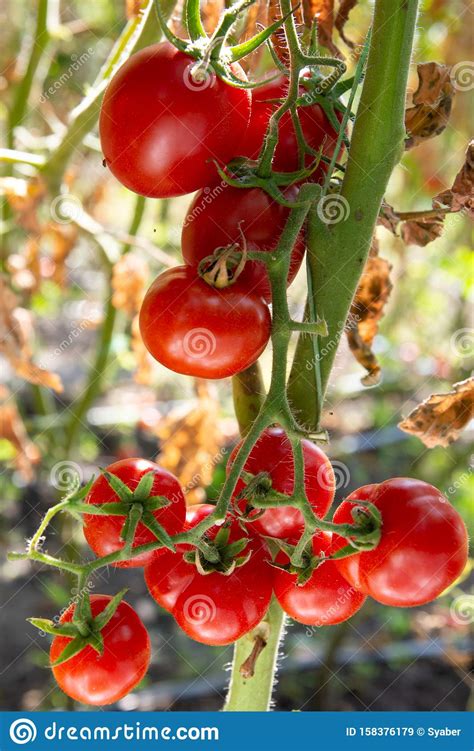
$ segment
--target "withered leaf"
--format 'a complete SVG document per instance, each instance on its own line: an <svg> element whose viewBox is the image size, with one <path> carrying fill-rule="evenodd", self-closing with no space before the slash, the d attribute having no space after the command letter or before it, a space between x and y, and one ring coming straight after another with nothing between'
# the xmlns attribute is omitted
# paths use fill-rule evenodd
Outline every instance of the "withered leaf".
<svg viewBox="0 0 474 751"><path fill-rule="evenodd" d="M393 235L397 236L397 229L400 222L400 218L393 208L393 207L384 201L383 200L380 210L377 223L382 226L389 230Z"/></svg>
<svg viewBox="0 0 474 751"><path fill-rule="evenodd" d="M215 29L221 13L224 8L224 4L223 0L204 0L204 2L201 6L201 15L204 27L208 33L212 33ZM251 12L254 6L250 7L250 12Z"/></svg>
<svg viewBox="0 0 474 751"><path fill-rule="evenodd" d="M113 293L112 302L115 308L122 310L131 317L135 315L139 309L144 295L145 289L149 276L147 263L137 255L133 253L128 253L120 258L114 266L112 276L112 285Z"/></svg>
<svg viewBox="0 0 474 751"><path fill-rule="evenodd" d="M0 351L9 361L18 376L34 384L41 385L59 392L63 390L61 380L58 375L36 365L32 361L32 354L29 343L32 330L31 317L28 311L18 307L16 296L7 284L4 278L0 277Z"/></svg>
<svg viewBox="0 0 474 751"><path fill-rule="evenodd" d="M465 161L461 169L456 176L452 188L437 195L433 200L433 207L441 206L449 208L452 212L456 212L465 210L472 216L474 216L474 139L468 145Z"/></svg>
<svg viewBox="0 0 474 751"><path fill-rule="evenodd" d="M131 346L132 352L135 358L136 368L133 377L135 382L144 385L150 385L152 381L152 364L151 357L143 342L139 327L139 317L138 314L133 318L131 330L132 335L131 340Z"/></svg>
<svg viewBox="0 0 474 751"><path fill-rule="evenodd" d="M334 28L334 0L303 0L302 6L304 22L306 26L310 27L314 18L317 18L318 30L318 40L320 44L328 49L333 56L341 57L341 54L337 47L332 40Z"/></svg>
<svg viewBox="0 0 474 751"><path fill-rule="evenodd" d="M6 388L0 385L0 438L8 441L12 446L14 450L13 462L17 470L25 480L26 482L30 482L34 476L34 465L38 464L41 458L41 455L38 448L29 438L23 421L18 411L16 403Z"/></svg>
<svg viewBox="0 0 474 751"><path fill-rule="evenodd" d="M378 257L376 246L373 246L373 251L368 260L353 301L349 315L346 333L349 346L356 359L367 371L367 375L362 379L362 383L367 386L379 383L381 372L380 366L371 348L387 301L392 288L389 276L391 267L385 259Z"/></svg>
<svg viewBox="0 0 474 751"><path fill-rule="evenodd" d="M403 223L401 229L401 235L404 242L408 244L414 244L423 247L434 240L441 236L443 230L444 220L444 216L441 212L437 218L432 216L428 219L412 220Z"/></svg>
<svg viewBox="0 0 474 751"><path fill-rule="evenodd" d="M433 62L418 64L417 69L419 80L418 88L413 96L413 106L407 109L405 113L405 125L408 136L405 142L405 148L410 149L425 140L440 134L445 129L450 115L454 93L454 87L450 75L450 67Z"/></svg>
<svg viewBox="0 0 474 751"><path fill-rule="evenodd" d="M344 27L348 20L349 15L351 11L357 4L358 0L341 0L335 22L335 26L344 42L351 48L355 46L353 42L346 37Z"/></svg>
<svg viewBox="0 0 474 751"><path fill-rule="evenodd" d="M215 466L222 460L222 437L218 424L218 403L209 392L209 387L205 381L195 380L195 386L198 398L197 405L184 414L178 409L155 426L155 431L160 443L159 463L178 477L185 493L187 504L198 503L204 500L204 488L211 482Z"/></svg>
<svg viewBox="0 0 474 751"><path fill-rule="evenodd" d="M454 384L452 390L446 393L432 394L412 411L398 426L403 431L416 436L429 448L437 446L447 447L459 437L461 431L474 416L474 377Z"/></svg>

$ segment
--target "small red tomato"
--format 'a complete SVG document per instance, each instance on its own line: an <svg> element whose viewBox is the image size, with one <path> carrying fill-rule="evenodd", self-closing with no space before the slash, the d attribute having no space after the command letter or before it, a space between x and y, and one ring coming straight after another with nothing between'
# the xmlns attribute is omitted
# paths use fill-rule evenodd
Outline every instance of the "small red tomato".
<svg viewBox="0 0 474 751"><path fill-rule="evenodd" d="M115 75L106 90L101 109L99 127L102 150L108 167L123 185L138 194L158 198L177 196L192 192L216 180L217 172L212 160L225 164L233 158L241 136L245 133L250 116L251 98L248 91L230 86L217 77L211 70L201 83L194 81L191 73L196 60L165 42L147 47L131 56ZM235 75L244 80L246 75L236 63L232 68Z"/></svg>
<svg viewBox="0 0 474 751"><path fill-rule="evenodd" d="M244 235L247 250L271 252L275 249L282 233L290 210L277 203L264 191L258 188L242 189L220 184L210 190L202 190L195 197L189 208L182 230L182 249L184 261L196 269L202 259L213 254L215 249L236 243L242 248ZM257 293L267 301L271 301L271 291L267 271L264 264L256 261L247 261L239 279L249 291ZM305 239L302 231L292 252L288 280L288 285L292 282L300 267L305 251ZM285 191L286 200L294 202L297 198L298 190L293 187Z"/></svg>
<svg viewBox="0 0 474 751"><path fill-rule="evenodd" d="M272 427L265 430L253 448L245 465L245 470L255 475L260 472L267 472L271 477L273 489L284 494L291 495L294 485L294 469L292 447L283 429L278 427ZM307 497L315 513L322 518L328 511L334 498L335 484L334 473L329 459L321 449L304 438L302 442L305 468L305 485ZM296 536L303 531L304 521L300 511L290 506L267 509L260 518L250 524L253 532L281 539ZM241 444L239 443L232 452L228 461L227 472L228 474L236 454ZM234 498L244 489L245 483L239 479L234 494ZM245 500L238 503L241 509L245 508Z"/></svg>
<svg viewBox="0 0 474 751"><path fill-rule="evenodd" d="M334 523L353 523L351 512L357 505L357 500L370 501L380 510L382 519L381 538L377 547L371 551L359 553L337 560L338 569L348 582L381 603L400 607L422 605L436 598L461 574L467 561L468 543L466 527L461 517L440 491L425 482L408 478L393 478L379 484L365 486L353 492L337 509L334 515ZM334 534L333 543L335 551L348 543L344 538Z"/></svg>
<svg viewBox="0 0 474 751"><path fill-rule="evenodd" d="M366 597L347 582L340 574L333 560L329 559L319 565L313 572L310 578L302 585L298 585L298 576L281 569L274 569L274 592L283 610L295 620L306 625L319 626L335 625L352 617L364 604ZM331 535L323 532L314 536L312 542L313 554L319 556L329 555L331 550ZM288 563L288 557L281 551L277 556L276 563ZM296 544L297 539L291 542Z"/></svg>
<svg viewBox="0 0 474 751"><path fill-rule="evenodd" d="M166 271L157 277L144 298L139 319L140 330L145 346L156 360L173 371L187 375L211 379L217 379L231 376L245 369L257 359L267 344L271 329L271 319L268 306L257 294L247 291L239 282L223 290L217 290L199 278L193 268L180 266Z"/></svg>
<svg viewBox="0 0 474 751"><path fill-rule="evenodd" d="M169 505L153 511L153 516L170 536L182 531L185 518L185 499L179 483L175 476L155 463L144 459L133 458L118 461L107 467L107 471L117 477L132 491L136 489L143 476L151 471L155 472L150 496L162 495L172 501ZM120 537L125 521L125 516L107 515L89 515L85 514L83 518L85 538L97 556L103 557L122 549L125 542ZM119 498L108 482L105 476L101 475L94 482L85 501L90 504L98 504L118 502ZM133 548L142 545L156 541L156 536L140 521L135 532ZM136 567L145 565L154 555L163 553L161 550L143 553L131 559L112 564L119 567Z"/></svg>
<svg viewBox="0 0 474 751"><path fill-rule="evenodd" d="M243 147L243 154L252 159L256 159L260 153L271 115L278 108L278 103L274 101L286 96L288 84L287 77L282 77L252 91L252 109L250 121ZM337 140L337 134L320 105L317 103L297 108L302 131L307 144L316 152L323 146L323 154L329 158L333 155ZM299 170L298 145L291 114L287 112L282 117L279 124L279 140L274 154L273 169L280 172L291 172ZM318 181L325 175L326 169L322 161L310 179ZM305 159L305 166L310 167L315 157L308 154ZM305 91L301 86L300 95L304 95Z"/></svg>
<svg viewBox="0 0 474 751"><path fill-rule="evenodd" d="M52 668L55 679L62 690L70 697L85 704L101 706L116 702L132 690L145 677L150 661L150 642L148 633L140 618L131 606L122 600L112 617L101 632L103 638L104 650L101 656L89 645L65 662ZM51 663L57 660L71 640L64 636L56 636L53 640L50 651L50 659ZM104 595L92 595L90 599L92 616L96 616L103 611L112 598ZM72 621L76 605L71 605L61 616L60 623L67 623Z"/></svg>
<svg viewBox="0 0 474 751"><path fill-rule="evenodd" d="M152 561L145 569L145 580L153 598L172 613L178 624L188 636L199 642L212 645L223 645L231 643L250 631L262 620L269 606L272 593L272 572L267 560L268 552L262 542L253 537L239 555L244 556L251 552L249 561L237 567L228 575L215 571L202 575L194 564L183 561L183 554L191 548L187 545L181 545L175 554L168 551ZM187 526L194 526L214 509L211 505L202 505L198 511L190 509ZM230 524L229 543L237 542L245 536L237 522L233 520ZM221 528L217 524L207 532L208 539L213 540Z"/></svg>

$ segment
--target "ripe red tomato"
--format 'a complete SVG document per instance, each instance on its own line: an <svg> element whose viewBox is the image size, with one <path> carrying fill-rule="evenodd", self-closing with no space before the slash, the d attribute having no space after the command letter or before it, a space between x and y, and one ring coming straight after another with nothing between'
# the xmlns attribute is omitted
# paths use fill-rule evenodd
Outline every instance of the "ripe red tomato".
<svg viewBox="0 0 474 751"><path fill-rule="evenodd" d="M424 482L408 478L394 478L379 484L365 486L353 492L337 509L334 515L334 523L352 523L351 511L356 505L356 499L370 501L380 510L382 518L381 539L375 550L359 553L336 561L340 572L348 582L381 603L400 607L422 605L436 598L462 573L467 560L467 531L461 517L439 490ZM335 551L348 543L344 538L334 535L333 543Z"/></svg>
<svg viewBox="0 0 474 751"><path fill-rule="evenodd" d="M99 129L102 148L107 165L118 180L129 189L142 195L158 198L182 195L198 189L215 180L217 173L211 159L224 164L234 157L240 134L245 133L250 117L251 98L248 91L230 86L211 72L202 82L194 81L190 71L197 61L165 42L146 48L131 56L112 79L105 93L100 115ZM237 63L231 66L235 75L245 80L245 74Z"/></svg>
<svg viewBox="0 0 474 751"><path fill-rule="evenodd" d="M152 561L145 569L145 580L153 598L172 613L178 624L189 636L199 642L212 645L225 645L233 642L254 628L263 618L268 608L272 593L272 572L267 560L268 552L261 541L253 537L240 555L252 554L250 560L228 575L215 571L202 576L194 565L183 560L183 553L191 547L183 544L174 554L168 551ZM193 508L188 512L187 525L194 526L212 511L213 506L203 505L196 512ZM229 542L234 542L245 536L235 519L231 522ZM220 528L217 524L208 531L208 538L213 540Z"/></svg>
<svg viewBox="0 0 474 751"><path fill-rule="evenodd" d="M292 493L294 485L294 472L292 447L283 429L278 427L272 427L265 430L252 450L245 466L245 470L255 475L259 472L268 472L271 478L273 490L289 495ZM322 518L328 511L334 498L335 482L334 474L330 461L321 449L308 440L302 440L305 468L305 483L306 493L315 513ZM290 506L267 509L259 519L251 523L251 530L260 534L282 539L296 536L303 531L304 522L300 511ZM227 468L228 473L238 450L241 444L237 444L229 458ZM244 489L245 483L240 479L234 493L234 497ZM241 509L245 508L245 500L238 503Z"/></svg>
<svg viewBox="0 0 474 751"><path fill-rule="evenodd" d="M199 278L193 268L180 266L169 270L158 276L147 292L141 308L139 322L141 335L145 345L156 360L175 372L210 379L216 379L231 376L243 370L255 361L263 351L270 337L271 321L268 305L257 295L247 291L239 282L223 290L217 290Z"/></svg>
<svg viewBox="0 0 474 751"><path fill-rule="evenodd" d="M286 77L282 77L252 91L252 109L250 121L243 147L243 154L252 159L256 159L261 149L271 115L278 108L278 103L269 100L280 99L286 95L288 84ZM323 154L329 158L333 155L338 135L318 103L298 108L298 112L303 134L308 145L317 152L324 143ZM279 138L273 161L273 170L283 172L292 172L299 169L297 140L291 115L288 111L282 117L279 124ZM310 179L317 181L324 177L326 169L322 161ZM305 167L309 167L314 159L311 155L306 155ZM305 90L301 88L299 93L304 94Z"/></svg>
<svg viewBox="0 0 474 751"><path fill-rule="evenodd" d="M122 600L111 619L101 631L104 645L104 653L100 656L89 644L80 652L65 662L52 668L54 676L61 689L69 696L75 700L86 704L102 706L116 702L132 690L143 678L147 671L150 660L150 642L148 633L140 618L131 606ZM56 636L53 640L50 651L50 659L51 663L58 659L64 649L70 642L70 638L63 636ZM92 595L90 599L92 616L96 616L103 611L112 598L105 595ZM71 605L61 616L60 623L71 623L76 605Z"/></svg>
<svg viewBox="0 0 474 751"><path fill-rule="evenodd" d="M213 254L216 248L238 243L242 248L242 232L245 238L247 249L271 252L275 249L285 225L290 210L275 202L265 191L258 188L242 189L220 184L211 190L207 189L201 190L195 197L189 208L183 227L181 240L184 262L196 268L202 259ZM271 301L271 291L267 271L263 263L248 260L239 278L244 283L246 288L260 295L267 301ZM294 278L300 267L305 251L305 239L302 231L292 252L288 280L289 285ZM284 192L288 201L296 201L298 189L293 187Z"/></svg>
<svg viewBox="0 0 474 751"><path fill-rule="evenodd" d="M153 462L143 459L132 458L118 461L107 467L108 472L116 476L131 490L136 489L142 477L151 470L156 474L150 495L163 495L171 501L170 505L153 511L153 516L170 536L182 531L185 518L185 499L178 481L174 475ZM103 557L123 548L124 542L120 536L125 520L124 516L106 515L102 516L84 514L83 519L84 527L83 531L88 543L97 556ZM90 504L100 504L120 501L120 499L102 474L94 482L85 501ZM140 521L136 530L133 547L157 541L155 535ZM119 567L136 567L145 565L156 553L161 554L163 549L141 554L129 560L112 564Z"/></svg>
<svg viewBox="0 0 474 751"><path fill-rule="evenodd" d="M324 626L338 624L348 619L361 608L367 598L347 582L338 571L334 561L328 559L316 568L306 583L300 586L297 581L297 575L281 569L274 569L274 592L283 610L295 620L306 625L317 626ZM329 555L331 548L331 534L322 532L313 536L312 547L314 555ZM289 558L281 551L277 556L276 563L287 563ZM297 539L290 541L295 544Z"/></svg>

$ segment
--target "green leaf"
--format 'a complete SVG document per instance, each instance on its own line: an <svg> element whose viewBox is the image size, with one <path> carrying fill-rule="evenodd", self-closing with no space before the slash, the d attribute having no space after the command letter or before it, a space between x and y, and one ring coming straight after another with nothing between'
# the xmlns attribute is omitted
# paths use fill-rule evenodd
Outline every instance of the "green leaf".
<svg viewBox="0 0 474 751"><path fill-rule="evenodd" d="M149 498L153 485L156 475L155 470L151 470L143 475L133 493L134 500L143 501Z"/></svg>
<svg viewBox="0 0 474 751"><path fill-rule="evenodd" d="M26 620L39 630L55 636L59 635L66 636L73 638L77 636L77 628L71 623L57 624L49 619L35 618L29 618Z"/></svg>
<svg viewBox="0 0 474 751"><path fill-rule="evenodd" d="M142 519L143 524L153 533L158 541L165 547L175 553L175 547L171 538L164 528L158 523L152 513L147 511L143 514Z"/></svg>
<svg viewBox="0 0 474 751"><path fill-rule="evenodd" d="M106 470L101 470L103 475L111 488L123 502L130 502L133 497L133 494L126 484L115 475L111 473Z"/></svg>
<svg viewBox="0 0 474 751"><path fill-rule="evenodd" d="M94 618L92 630L96 633L101 632L113 616L128 590L129 589L125 588L115 595L103 610Z"/></svg>
<svg viewBox="0 0 474 751"><path fill-rule="evenodd" d="M68 643L57 659L50 664L54 667L64 663L81 652L88 644L87 638L80 636L78 636Z"/></svg>

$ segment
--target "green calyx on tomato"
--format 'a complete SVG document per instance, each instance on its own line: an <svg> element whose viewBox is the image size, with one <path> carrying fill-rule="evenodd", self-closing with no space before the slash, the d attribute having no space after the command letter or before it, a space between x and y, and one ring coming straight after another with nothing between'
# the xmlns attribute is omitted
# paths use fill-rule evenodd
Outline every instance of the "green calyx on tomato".
<svg viewBox="0 0 474 751"><path fill-rule="evenodd" d="M296 577L295 581L298 586L302 586L307 583L316 569L326 560L327 556L321 552L315 552L312 539L308 542L303 551L300 558L300 562L297 566L291 562L296 549L297 545L279 539L271 538L283 555L277 555L275 559L270 565L275 568L282 570Z"/></svg>
<svg viewBox="0 0 474 751"><path fill-rule="evenodd" d="M119 498L118 502L103 503L95 506L88 505L87 513L94 515L109 515L126 517L119 537L125 542L132 541L137 524L141 521L167 549L174 550L174 546L168 533L155 519L153 512L170 506L172 501L165 496L151 494L156 474L155 470L151 469L142 476L136 488L132 489L125 484L121 479L114 474L102 469L102 474L110 487Z"/></svg>
<svg viewBox="0 0 474 751"><path fill-rule="evenodd" d="M245 565L249 560L251 556L251 550L249 550L243 555L241 555L248 546L249 538L243 537L234 541L230 542L230 522L224 524L217 533L213 540L208 540L204 539L204 546L196 547L195 550L184 553L183 558L188 563L194 564L201 575L206 575L216 572L229 576L239 567Z"/></svg>
<svg viewBox="0 0 474 751"><path fill-rule="evenodd" d="M377 547L380 541L382 532L382 516L379 509L372 502L356 499L354 503L358 504L351 509L351 515L354 523L348 526L345 534L341 526L340 534L346 537L349 544L340 549L332 558L342 558L354 554L354 551L370 551Z"/></svg>
<svg viewBox="0 0 474 751"><path fill-rule="evenodd" d="M85 647L89 646L101 657L104 652L103 630L111 620L116 612L128 589L124 589L112 598L101 612L93 617L92 613L90 597L87 592L81 596L79 604L75 609L72 621L56 623L48 619L34 618L27 619L31 624L43 632L56 636L66 637L69 641L51 663L52 667L62 665L80 653Z"/></svg>
<svg viewBox="0 0 474 751"><path fill-rule="evenodd" d="M245 238L242 233L242 244L238 243L232 243L223 247L217 247L211 255L205 257L199 262L198 269L198 273L201 278L211 286L219 289L223 289L235 283L244 269L246 261L247 251Z"/></svg>
<svg viewBox="0 0 474 751"><path fill-rule="evenodd" d="M170 29L160 7L160 0L156 1L155 5L162 30L168 41L180 51L196 59L196 64L191 68L190 75L196 86L206 83L213 71L224 81L230 85L242 88L253 88L259 85L242 80L235 75L231 65L254 51L268 40L284 23L287 17L278 20L243 43L235 45L228 45L227 40L231 30L240 15L252 4L255 0L239 0L229 7L224 9L221 15L216 28L211 37L206 34L201 18L199 0L189 0L185 1L184 18L185 24L190 38L186 40L177 37Z"/></svg>

